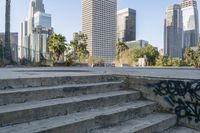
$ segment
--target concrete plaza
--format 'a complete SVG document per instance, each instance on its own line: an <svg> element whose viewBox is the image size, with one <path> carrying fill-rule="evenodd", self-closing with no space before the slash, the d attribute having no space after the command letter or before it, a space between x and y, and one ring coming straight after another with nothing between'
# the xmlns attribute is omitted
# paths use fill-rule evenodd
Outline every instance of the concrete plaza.
<svg viewBox="0 0 200 133"><path fill-rule="evenodd" d="M84 67L36 67L34 68L0 68L0 79L11 79L24 78L45 77L54 77L73 76L77 76L98 75L117 74L124 75L128 75L146 77L157 77L168 78L189 79L200 79L200 71L199 69L187 68L112 68L98 67L94 68Z"/></svg>

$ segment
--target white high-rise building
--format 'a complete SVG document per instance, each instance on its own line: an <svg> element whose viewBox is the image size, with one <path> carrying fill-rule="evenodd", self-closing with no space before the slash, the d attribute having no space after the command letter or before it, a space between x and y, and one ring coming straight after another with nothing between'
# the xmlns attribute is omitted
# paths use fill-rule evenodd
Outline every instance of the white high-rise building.
<svg viewBox="0 0 200 133"><path fill-rule="evenodd" d="M40 12L45 13L44 4L43 5L43 0L30 0L29 4L28 19L28 34L32 34L32 32L34 25L34 15L36 12Z"/></svg>
<svg viewBox="0 0 200 133"><path fill-rule="evenodd" d="M19 56L19 58L28 58L28 49L29 45L28 30L28 22L26 19L25 21L21 23L21 30L20 35L21 33L20 37L21 36L20 40L21 48L20 48L18 53L20 53Z"/></svg>
<svg viewBox="0 0 200 133"><path fill-rule="evenodd" d="M183 44L183 48L189 47L193 47L197 46L199 35L199 21L197 5L197 1L195 0L182 0L181 3L183 18L183 33L184 31L183 36L184 37Z"/></svg>
<svg viewBox="0 0 200 133"><path fill-rule="evenodd" d="M34 15L34 27L36 28L37 27L41 27L49 29L51 28L51 15L46 13L38 12L37 11Z"/></svg>
<svg viewBox="0 0 200 133"><path fill-rule="evenodd" d="M26 58L31 60L32 61L39 62L41 58L49 58L48 49L48 36L52 34L53 30L51 26L51 15L46 13L45 12L43 1L44 0L30 0L28 17L21 25L21 58Z"/></svg>
<svg viewBox="0 0 200 133"><path fill-rule="evenodd" d="M82 27L83 33L87 34L88 38L88 49L90 53L91 56L95 56L99 57L103 59L105 63L111 63L114 61L116 52L115 44L116 40L116 28L117 4L117 0L82 0L82 16L83 22Z"/></svg>

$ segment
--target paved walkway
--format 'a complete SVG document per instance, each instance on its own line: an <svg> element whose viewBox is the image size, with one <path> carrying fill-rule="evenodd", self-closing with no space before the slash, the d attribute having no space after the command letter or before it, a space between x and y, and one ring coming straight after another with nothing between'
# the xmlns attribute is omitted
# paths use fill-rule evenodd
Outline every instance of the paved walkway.
<svg viewBox="0 0 200 133"><path fill-rule="evenodd" d="M137 76L157 77L173 78L190 79L200 79L200 70L196 69L184 68L138 68L103 68L105 67L99 68L77 67L51 67L52 68L48 67L44 68L45 67L41 68L0 68L0 79L10 79L23 78L42 77L46 77L65 76L78 76L93 75L97 75L102 74L100 75L107 74L123 74Z"/></svg>

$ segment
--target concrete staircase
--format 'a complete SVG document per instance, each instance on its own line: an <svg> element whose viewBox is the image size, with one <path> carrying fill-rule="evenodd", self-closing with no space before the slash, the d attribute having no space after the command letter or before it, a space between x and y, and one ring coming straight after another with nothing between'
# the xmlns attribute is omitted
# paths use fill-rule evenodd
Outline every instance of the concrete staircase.
<svg viewBox="0 0 200 133"><path fill-rule="evenodd" d="M144 133L165 132L169 132L169 127L170 128L176 126L176 116L171 114L155 112L156 108L156 103L142 99L140 92L127 90L123 82L123 78L114 77L110 75L106 75L102 76L69 77L50 78L48 79L24 79L24 82L20 79L20 83L13 79L14 84L11 79L7 82L0 81L1 90L0 91L0 133ZM175 128L170 130L175 132ZM10 87L10 83L12 82Z"/></svg>

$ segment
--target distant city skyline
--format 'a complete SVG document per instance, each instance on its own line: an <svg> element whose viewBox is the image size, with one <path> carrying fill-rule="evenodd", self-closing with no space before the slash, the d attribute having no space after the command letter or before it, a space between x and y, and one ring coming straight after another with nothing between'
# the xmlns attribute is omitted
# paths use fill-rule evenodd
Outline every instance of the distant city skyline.
<svg viewBox="0 0 200 133"><path fill-rule="evenodd" d="M47 14L45 11L45 6L43 2L43 0L30 0L29 5L29 9L27 10L28 14L28 15L24 21L22 21L21 26L21 30L20 34L21 36L19 46L19 58L24 58L29 59L32 61L34 61L39 62L42 57L48 58L48 42L47 40L48 38L51 34L53 29L51 26L51 14Z"/></svg>
<svg viewBox="0 0 200 133"><path fill-rule="evenodd" d="M197 1L195 0L181 0L180 4L176 4L172 5L169 6L166 11L165 21L164 32L165 30L164 37L164 51L165 55L167 55L171 57L177 57L182 58L186 48L197 48L198 43L199 39L199 16L197 6Z"/></svg>
<svg viewBox="0 0 200 133"><path fill-rule="evenodd" d="M180 0L168 0L166 1L156 0L149 2L149 0L118 0L118 10L125 8L131 8L137 10L137 39L143 39L147 40L152 44L160 49L163 48L163 35L164 31L163 28L164 22L163 20L165 16L165 11L168 6L173 4L180 3ZM45 7L47 12L51 12L52 16L52 25L54 28L56 33L60 33L66 36L68 43L72 39L74 31L75 32L81 31L82 27L81 14L82 9L81 8L81 0L64 0L54 1L44 0ZM29 0L23 0L23 2L20 0L12 0L11 11L11 32L20 32L20 24L28 14L27 13ZM5 25L4 22L5 13L4 10L5 5L5 1L0 1L0 7L3 11L0 14L0 32L4 32ZM198 9L200 9L199 1L198 3Z"/></svg>

